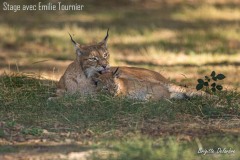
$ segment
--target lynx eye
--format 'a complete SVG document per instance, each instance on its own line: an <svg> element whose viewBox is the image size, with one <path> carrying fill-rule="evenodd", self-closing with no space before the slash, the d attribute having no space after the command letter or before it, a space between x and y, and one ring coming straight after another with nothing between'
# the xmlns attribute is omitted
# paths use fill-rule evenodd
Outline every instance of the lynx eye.
<svg viewBox="0 0 240 160"><path fill-rule="evenodd" d="M98 61L98 58L96 57L92 57L87 59L90 61Z"/></svg>
<svg viewBox="0 0 240 160"><path fill-rule="evenodd" d="M108 56L108 52L105 52L103 55L104 58L107 58Z"/></svg>

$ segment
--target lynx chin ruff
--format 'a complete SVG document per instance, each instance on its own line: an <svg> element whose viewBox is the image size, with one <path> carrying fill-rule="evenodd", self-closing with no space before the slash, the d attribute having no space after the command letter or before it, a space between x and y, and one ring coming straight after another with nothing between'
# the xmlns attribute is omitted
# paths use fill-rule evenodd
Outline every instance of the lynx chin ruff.
<svg viewBox="0 0 240 160"><path fill-rule="evenodd" d="M110 72L99 75L97 75L93 77L93 81L95 82L97 89L98 92L104 92L114 96L123 96L127 97L131 99L146 100L160 100L165 98L170 99L183 99L198 96L210 97L210 95L204 92L199 91L195 91L190 89L178 86L170 83L166 81L162 81L154 82L148 81L141 79L121 77L121 68L117 68L114 72ZM139 76L141 75L141 72L138 72Z"/></svg>

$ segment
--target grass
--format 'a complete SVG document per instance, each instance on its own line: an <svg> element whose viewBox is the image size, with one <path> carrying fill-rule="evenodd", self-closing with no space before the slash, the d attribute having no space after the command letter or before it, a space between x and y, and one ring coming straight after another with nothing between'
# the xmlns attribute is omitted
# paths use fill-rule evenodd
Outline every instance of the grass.
<svg viewBox="0 0 240 160"><path fill-rule="evenodd" d="M38 76L17 73L13 75L3 75L0 79L1 90L0 95L0 103L1 105L0 118L2 120L0 136L8 141L27 141L30 139L44 139L47 141L54 141L61 142L70 139L74 141L85 139L84 145L89 146L93 152L92 156L99 158L98 154L103 154L96 149L105 149L108 154L104 156L99 156L105 159L138 159L146 159L147 156L151 159L178 159L175 157L180 157L184 159L191 157L196 158L200 156L196 153L199 146L195 142L198 138L201 141L212 141L211 144L204 142L204 146L216 149L220 147L225 148L239 149L235 144L238 139L238 122L233 120L239 117L239 102L240 95L236 92L228 92L220 94L221 100L208 100L197 98L192 100L178 101L142 102L121 98L113 99L105 95L100 95L96 97L82 97L76 94L67 96L57 101L47 101L47 98L53 94L55 86L51 81L45 80ZM7 153L15 153L25 147L13 147L8 145L4 145L0 152ZM227 143L217 143L223 137L227 137ZM223 158L227 155L217 155ZM237 153L232 156L237 158ZM213 158L209 154L206 158L207 157ZM172 152L171 156L166 156ZM218 124L221 120L221 125Z"/></svg>
<svg viewBox="0 0 240 160"><path fill-rule="evenodd" d="M240 36L239 27L239 3L235 1L198 1L194 2L174 1L163 3L155 1L139 3L122 1L116 2L109 1L89 3L88 1L81 1L87 6L83 12L31 12L32 14L25 12L12 13L0 10L1 14L0 21L0 143L0 159L9 156L14 159L44 157L48 159L80 159L86 157L90 159L228 159L239 159L239 134L240 130L239 93ZM72 34L77 42L84 44L100 41L105 36L107 28L110 28L110 35L108 45L111 56L111 65L125 65L148 68L160 72L171 81L177 84L195 87L198 79L210 74L214 70L218 73L223 73L226 77L223 82L224 91L218 93L220 100L195 98L191 100L177 101L164 100L160 102L143 102L120 98L113 98L105 95L82 97L76 94L67 96L57 101L48 102L47 98L54 94L56 88L55 83L63 73L68 65L75 57L74 50L69 39L68 32ZM202 149L212 149L224 148L236 150L235 154L198 154L197 150ZM32 17L37 15L37 19Z"/></svg>
<svg viewBox="0 0 240 160"><path fill-rule="evenodd" d="M149 138L135 138L122 142L113 143L114 145L110 148L115 151L112 155L101 159L113 159L113 160L117 159L124 160L137 159L141 160L150 159L156 160L163 159L169 160L176 159L219 159L217 158L226 159L236 159L240 156L237 154L228 154L219 155L215 154L214 156L210 154L201 154L198 147L203 146L206 148L213 149L215 153L220 152L220 148L222 149L227 146L228 150L231 148L239 148L236 143L232 141L237 139L230 137L222 139L222 137L208 137L206 142L205 140L201 141L199 139L195 139L195 141L189 142L178 141L175 137L170 137L166 139L162 139L149 140ZM99 154L95 154L95 159L99 159ZM219 144L215 144L218 140ZM225 145L221 145L224 141Z"/></svg>

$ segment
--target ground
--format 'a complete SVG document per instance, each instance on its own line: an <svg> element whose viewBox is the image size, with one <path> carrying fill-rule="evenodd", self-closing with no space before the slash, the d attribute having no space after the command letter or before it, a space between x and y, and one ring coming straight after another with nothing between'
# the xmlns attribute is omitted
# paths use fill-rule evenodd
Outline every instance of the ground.
<svg viewBox="0 0 240 160"><path fill-rule="evenodd" d="M174 0L170 2L162 0L163 1L122 1L114 2L110 1L98 2L81 1L85 6L83 11L61 12L56 11L42 12L28 12L20 11L16 13L8 11L1 11L0 24L0 121L0 159L127 159L230 159L238 159L240 155L239 139L240 128L239 95L240 51L240 15L239 2L234 0L208 1L188 1ZM104 95L100 95L96 98L90 96L84 97L77 95L67 96L57 101L48 102L47 98L55 93L56 83L70 62L75 58L74 50L67 32L72 34L77 43L86 44L101 41L105 35L108 27L110 28L108 46L111 57L110 63L115 66L133 66L151 69L161 73L172 82L180 85L195 88L198 79L210 74L213 70L226 76L222 81L223 91L216 93L220 100L196 98L182 101L165 100L158 102L143 102L121 98L114 98ZM223 153L225 148L230 153ZM216 153L210 154L212 148ZM200 151L208 151L205 155ZM68 1L71 5L74 1ZM22 1L21 3L31 3Z"/></svg>

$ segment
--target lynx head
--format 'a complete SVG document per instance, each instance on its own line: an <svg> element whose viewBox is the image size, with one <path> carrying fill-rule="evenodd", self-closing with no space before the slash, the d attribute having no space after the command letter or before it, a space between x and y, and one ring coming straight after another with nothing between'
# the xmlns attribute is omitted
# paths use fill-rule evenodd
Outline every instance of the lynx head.
<svg viewBox="0 0 240 160"><path fill-rule="evenodd" d="M92 77L94 74L104 72L108 70L109 68L109 53L107 47L107 42L109 34L108 35L109 28L104 39L100 42L96 44L88 45L81 45L75 42L70 34L69 33L72 42L75 48L77 57L77 60L81 67L87 78Z"/></svg>
<svg viewBox="0 0 240 160"><path fill-rule="evenodd" d="M107 93L108 94L112 95L116 95L118 91L118 85L116 81L116 78L120 77L119 76L118 68L119 69L118 67L114 72L108 72L101 74L99 74L95 77L93 77L93 81L95 82L97 89L95 89L99 92Z"/></svg>

